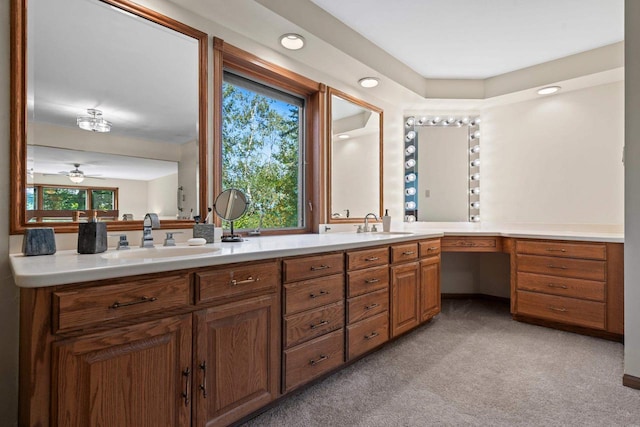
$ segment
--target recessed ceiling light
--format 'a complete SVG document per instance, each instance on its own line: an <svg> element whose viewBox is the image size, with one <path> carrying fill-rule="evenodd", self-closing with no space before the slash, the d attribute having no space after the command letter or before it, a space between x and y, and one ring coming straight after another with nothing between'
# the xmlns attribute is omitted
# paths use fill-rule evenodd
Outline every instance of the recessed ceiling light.
<svg viewBox="0 0 640 427"><path fill-rule="evenodd" d="M555 93L559 91L561 87L559 86L547 86L549 87L544 87L540 89L536 90L539 95L547 95Z"/></svg>
<svg viewBox="0 0 640 427"><path fill-rule="evenodd" d="M298 34L292 33L288 33L280 36L280 44L285 48L291 50L298 50L304 47L305 41L304 37Z"/></svg>
<svg viewBox="0 0 640 427"><path fill-rule="evenodd" d="M367 77L360 79L358 82L362 87L367 88L372 88L378 86L379 82L379 79L374 77Z"/></svg>
<svg viewBox="0 0 640 427"><path fill-rule="evenodd" d="M340 134L336 136L340 139L344 139L342 140L347 139L351 137L347 134Z"/></svg>

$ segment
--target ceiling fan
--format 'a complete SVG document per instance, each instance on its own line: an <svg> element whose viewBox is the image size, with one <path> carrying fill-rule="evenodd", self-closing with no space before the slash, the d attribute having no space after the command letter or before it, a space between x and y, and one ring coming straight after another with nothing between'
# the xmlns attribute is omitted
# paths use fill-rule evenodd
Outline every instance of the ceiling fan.
<svg viewBox="0 0 640 427"><path fill-rule="evenodd" d="M79 163L73 163L74 169L67 171L62 171L57 173L68 177L72 183L79 183L83 182L85 178L89 178L102 179L99 174L95 175L88 175L79 169L80 165Z"/></svg>

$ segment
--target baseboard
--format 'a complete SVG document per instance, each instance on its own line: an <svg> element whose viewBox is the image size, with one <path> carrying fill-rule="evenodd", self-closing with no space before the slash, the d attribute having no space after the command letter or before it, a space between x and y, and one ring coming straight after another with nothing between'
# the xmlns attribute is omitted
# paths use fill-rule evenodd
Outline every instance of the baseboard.
<svg viewBox="0 0 640 427"><path fill-rule="evenodd" d="M624 335L614 333L606 331L593 329L551 321L549 320L536 318L518 314L513 314L512 318L517 321L533 324L549 328L556 329L588 336L624 343Z"/></svg>
<svg viewBox="0 0 640 427"><path fill-rule="evenodd" d="M493 301L502 303L506 304L510 304L510 298L495 296L486 294L478 293L442 293L441 296L442 299L477 299Z"/></svg>
<svg viewBox="0 0 640 427"><path fill-rule="evenodd" d="M640 377L633 376L628 374L624 374L623 377L623 385L631 388L640 390Z"/></svg>

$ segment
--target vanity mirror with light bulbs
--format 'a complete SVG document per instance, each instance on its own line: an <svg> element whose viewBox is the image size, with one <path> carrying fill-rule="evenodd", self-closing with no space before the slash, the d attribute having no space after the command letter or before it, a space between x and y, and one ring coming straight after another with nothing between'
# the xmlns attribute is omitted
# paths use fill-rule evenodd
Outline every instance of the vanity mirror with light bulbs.
<svg viewBox="0 0 640 427"><path fill-rule="evenodd" d="M75 232L78 223L97 210L100 220L106 220L110 230L140 229L145 212L158 212L164 228L190 228L192 215L206 216L207 174L206 149L207 123L207 65L208 41L205 33L127 0L11 0L13 9L12 35L11 136L11 234L19 234L29 227L51 225L58 232Z"/></svg>
<svg viewBox="0 0 640 427"><path fill-rule="evenodd" d="M383 110L333 88L328 88L328 95L328 148L328 202L327 223L361 222L369 212L382 216L383 191L382 187L383 171L382 167L383 127Z"/></svg>
<svg viewBox="0 0 640 427"><path fill-rule="evenodd" d="M413 115L405 118L404 161L404 198L405 222L423 221L430 222L480 222L480 118L476 116L452 115Z"/></svg>

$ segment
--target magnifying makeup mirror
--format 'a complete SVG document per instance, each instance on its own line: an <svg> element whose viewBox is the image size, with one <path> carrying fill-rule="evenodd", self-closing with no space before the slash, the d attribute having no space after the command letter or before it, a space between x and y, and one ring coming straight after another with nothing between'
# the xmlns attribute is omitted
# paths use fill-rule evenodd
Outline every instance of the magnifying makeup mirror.
<svg viewBox="0 0 640 427"><path fill-rule="evenodd" d="M214 204L214 208L218 216L226 220L230 221L230 235L223 235L221 240L224 242L240 242L244 240L238 235L234 235L234 221L238 219L244 215L248 207L248 203L245 195L242 191L235 189L227 189L218 195Z"/></svg>

